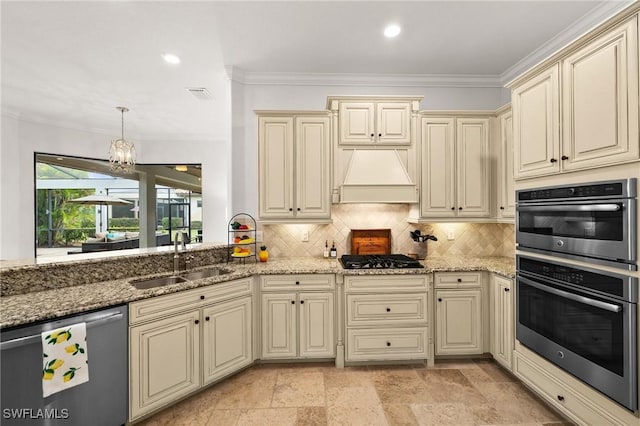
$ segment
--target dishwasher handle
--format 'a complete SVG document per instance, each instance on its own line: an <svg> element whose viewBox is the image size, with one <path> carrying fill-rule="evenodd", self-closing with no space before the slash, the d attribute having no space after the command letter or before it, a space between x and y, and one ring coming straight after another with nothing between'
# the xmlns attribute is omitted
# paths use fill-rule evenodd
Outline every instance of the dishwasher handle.
<svg viewBox="0 0 640 426"><path fill-rule="evenodd" d="M41 334L34 334L32 335L18 338L6 341L0 343L0 351L20 347L40 341L41 337ZM86 322L86 327L87 329L103 325L104 324L122 319L124 315L121 313L113 313L102 317L98 316Z"/></svg>

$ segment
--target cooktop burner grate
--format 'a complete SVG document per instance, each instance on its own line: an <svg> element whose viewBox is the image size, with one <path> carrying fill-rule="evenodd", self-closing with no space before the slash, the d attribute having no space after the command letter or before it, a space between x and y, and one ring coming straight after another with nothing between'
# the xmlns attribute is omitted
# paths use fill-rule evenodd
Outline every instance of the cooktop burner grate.
<svg viewBox="0 0 640 426"><path fill-rule="evenodd" d="M342 266L346 269L390 269L413 268L423 268L419 261L405 255L399 254L391 254L389 255L342 255L340 259Z"/></svg>

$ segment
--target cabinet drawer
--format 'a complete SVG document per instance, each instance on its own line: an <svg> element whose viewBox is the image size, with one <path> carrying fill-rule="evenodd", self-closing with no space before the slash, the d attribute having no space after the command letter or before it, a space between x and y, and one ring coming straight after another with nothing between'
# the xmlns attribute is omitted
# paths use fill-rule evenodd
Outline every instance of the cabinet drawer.
<svg viewBox="0 0 640 426"><path fill-rule="evenodd" d="M388 360L413 359L427 359L427 345L428 327L417 327L415 328L393 328L371 329L347 329L347 361Z"/></svg>
<svg viewBox="0 0 640 426"><path fill-rule="evenodd" d="M456 288L479 287L481 283L482 272L463 272L459 273L434 273L434 288Z"/></svg>
<svg viewBox="0 0 640 426"><path fill-rule="evenodd" d="M420 325L427 325L427 292L416 294L383 294L373 295L353 294L347 295L347 326L372 325L378 325L382 324L390 326L411 324Z"/></svg>
<svg viewBox="0 0 640 426"><path fill-rule="evenodd" d="M621 417L614 417L614 413L623 409L612 410L610 406L615 403L609 402L605 405L599 405L593 398L588 398L586 393L579 392L578 387L571 386L569 377L565 383L564 373L556 374L534 360L516 351L514 355L514 373L526 384L540 395L549 403L572 420L583 425L628 425L630 421L638 421L630 414L625 412ZM578 384L578 386L586 387L586 385ZM562 384L558 379L563 380Z"/></svg>
<svg viewBox="0 0 640 426"><path fill-rule="evenodd" d="M151 298L129 304L129 314L130 324L151 320L156 318L174 314L183 311L249 294L252 292L252 278L241 279L220 283L213 285L162 296Z"/></svg>
<svg viewBox="0 0 640 426"><path fill-rule="evenodd" d="M335 288L335 275L331 274L303 274L301 275L264 275L260 277L260 282L261 290L266 291L299 290L331 290Z"/></svg>
<svg viewBox="0 0 640 426"><path fill-rule="evenodd" d="M344 280L346 292L391 292L395 293L404 292L409 292L428 291L428 275L382 275L380 276L345 276Z"/></svg>

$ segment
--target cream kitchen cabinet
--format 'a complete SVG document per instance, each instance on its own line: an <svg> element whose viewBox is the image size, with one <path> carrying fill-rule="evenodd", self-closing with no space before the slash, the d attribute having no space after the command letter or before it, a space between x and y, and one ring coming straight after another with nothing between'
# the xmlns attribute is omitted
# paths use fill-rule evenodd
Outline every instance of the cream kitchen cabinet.
<svg viewBox="0 0 640 426"><path fill-rule="evenodd" d="M435 300L435 355L456 355L483 354L483 324L482 291L481 285L482 279L482 273L434 273Z"/></svg>
<svg viewBox="0 0 640 426"><path fill-rule="evenodd" d="M540 70L532 71L511 84L512 92L515 174L516 180L640 160L640 142L638 134L638 78L638 15L627 20L599 35L579 40L542 65Z"/></svg>
<svg viewBox="0 0 640 426"><path fill-rule="evenodd" d="M498 159L499 163L498 170L498 201L497 218L511 220L515 217L515 186L513 162L513 122L511 108L499 114L497 118L498 125L500 126L500 135L499 154Z"/></svg>
<svg viewBox="0 0 640 426"><path fill-rule="evenodd" d="M313 358L335 358L334 317L334 301L335 277L331 275L270 275L261 277L262 303L262 359ZM316 291L325 289L330 291Z"/></svg>
<svg viewBox="0 0 640 426"><path fill-rule="evenodd" d="M495 360L506 368L511 372L512 366L512 354L514 347L515 338L514 329L515 320L514 315L514 297L513 284L512 280L492 273L491 282L491 352Z"/></svg>
<svg viewBox="0 0 640 426"><path fill-rule="evenodd" d="M420 218L454 218L487 217L491 216L490 199L490 160L489 117L474 117L436 116L423 114L420 149L421 175Z"/></svg>
<svg viewBox="0 0 640 426"><path fill-rule="evenodd" d="M433 361L433 352L429 329L430 303L429 281L427 275L387 275L383 276L345 276L346 356L346 362L404 360L412 359Z"/></svg>
<svg viewBox="0 0 640 426"><path fill-rule="evenodd" d="M253 363L252 344L252 278L247 278L169 295L134 302L129 305L130 317L129 342L130 408L129 419L134 420L168 405L210 383Z"/></svg>
<svg viewBox="0 0 640 426"><path fill-rule="evenodd" d="M331 134L329 113L324 111L316 112L294 112L258 111L259 202L259 216L261 220L289 221L330 219L331 191L331 177L330 146Z"/></svg>
<svg viewBox="0 0 640 426"><path fill-rule="evenodd" d="M412 143L411 134L411 118L412 106L411 102L360 102L342 101L339 106L339 144L367 145L372 144L408 144Z"/></svg>

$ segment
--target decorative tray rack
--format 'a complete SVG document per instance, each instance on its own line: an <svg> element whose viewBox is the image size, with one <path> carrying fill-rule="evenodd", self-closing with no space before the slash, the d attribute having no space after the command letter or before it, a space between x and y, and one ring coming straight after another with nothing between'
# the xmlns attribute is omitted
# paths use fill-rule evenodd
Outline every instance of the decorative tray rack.
<svg viewBox="0 0 640 426"><path fill-rule="evenodd" d="M245 263L247 259L252 259L257 262L256 221L251 215L244 213L239 213L232 217L228 224L228 243L229 247L228 254L228 263L237 259Z"/></svg>

